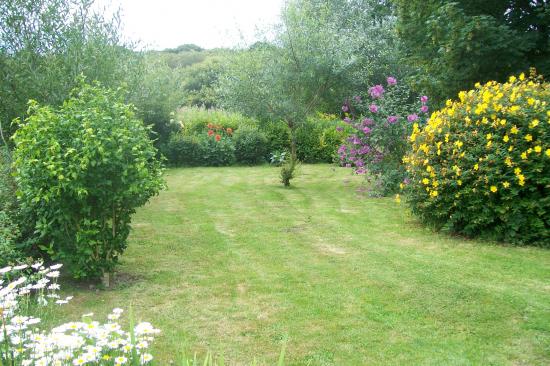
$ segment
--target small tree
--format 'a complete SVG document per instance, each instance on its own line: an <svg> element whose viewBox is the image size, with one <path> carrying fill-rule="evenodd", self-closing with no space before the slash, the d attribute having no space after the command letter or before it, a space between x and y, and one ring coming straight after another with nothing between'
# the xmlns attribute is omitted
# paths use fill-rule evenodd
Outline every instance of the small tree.
<svg viewBox="0 0 550 366"><path fill-rule="evenodd" d="M282 183L289 186L297 163L296 131L309 115L318 110L332 112L345 96L359 84L357 80L369 79L379 67L372 66L379 63L385 65L392 46L380 40L392 39L385 31L389 23L384 12L375 10L379 7L389 9L389 4L368 0L349 1L343 0L320 1L316 0L292 0L287 2L283 10L281 27L276 29L273 41L256 43L246 51L236 55L224 70L225 74L220 79L220 92L222 104L264 121L281 121L286 124L290 133L290 152L288 161L283 165L281 173ZM376 14L380 15L379 21Z"/></svg>
<svg viewBox="0 0 550 366"><path fill-rule="evenodd" d="M82 83L73 91L70 98L58 109L40 105L33 101L29 102L28 117L22 122L13 138L15 145L13 157L21 204L34 212L37 218L36 230L44 244L41 248L54 259L66 262L75 278L97 278L107 274L107 281L127 243L131 218L136 208L144 204L163 187L161 163L156 159L157 152L148 136L150 128L136 118L132 106L125 104L121 92L105 89L98 83L92 86Z"/></svg>

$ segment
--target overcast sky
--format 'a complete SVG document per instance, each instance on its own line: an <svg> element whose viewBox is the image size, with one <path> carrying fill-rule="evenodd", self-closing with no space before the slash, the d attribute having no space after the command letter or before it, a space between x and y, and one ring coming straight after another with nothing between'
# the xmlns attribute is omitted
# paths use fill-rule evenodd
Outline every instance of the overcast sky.
<svg viewBox="0 0 550 366"><path fill-rule="evenodd" d="M173 48L181 44L192 43L206 48L242 46L244 36L244 43L252 43L255 37L257 29L265 29L267 25L277 23L284 0L96 0L96 5L101 8L106 7L111 11L116 8L121 7L125 36L132 40L140 40L150 48L156 49Z"/></svg>

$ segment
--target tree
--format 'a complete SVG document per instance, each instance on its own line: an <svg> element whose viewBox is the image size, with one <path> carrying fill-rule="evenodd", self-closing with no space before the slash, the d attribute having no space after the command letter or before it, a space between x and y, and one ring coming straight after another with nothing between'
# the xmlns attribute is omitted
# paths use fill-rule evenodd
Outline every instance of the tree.
<svg viewBox="0 0 550 366"><path fill-rule="evenodd" d="M541 75L550 76L550 5L547 0L490 0L486 1L464 0L396 0L398 20L398 33L403 46L404 58L414 71L411 79L417 90L427 91L439 105L446 99L456 95L457 91L469 89L477 82L492 80L503 81L511 74L535 67Z"/></svg>
<svg viewBox="0 0 550 366"><path fill-rule="evenodd" d="M129 234L131 215L163 186L161 164L156 158L157 152L149 138L149 128L136 118L132 107L124 103L123 93L103 88L100 84L86 85L81 80L81 85L73 91L70 97L59 109L41 105L34 101L29 102L29 117L19 123L18 129L13 138L15 145L13 158L21 205L34 213L37 219L35 227L43 244L40 248L54 259L66 262L75 278L95 278L111 273L127 245L126 240Z"/></svg>
<svg viewBox="0 0 550 366"><path fill-rule="evenodd" d="M92 11L92 0L1 0L0 5L0 124L6 142L17 127L10 122L17 117L23 118L28 100L33 99L45 104L59 105L67 98L79 75L84 74L88 79L101 81L106 86L115 88L124 83L130 84L130 91L139 79L136 75L136 69L139 59L120 38L120 23L117 15L112 19L107 19L100 14Z"/></svg>
<svg viewBox="0 0 550 366"><path fill-rule="evenodd" d="M297 161L295 132L299 125L305 121L308 115L318 109L332 111L339 107L343 97L349 94L353 88L374 75L374 61L382 59L378 55L387 54L392 44L384 49L377 41L392 34L370 32L375 28L380 31L388 24L385 17L370 19L373 1L358 1L335 0L330 1L308 0L288 1L283 11L282 24L276 31L275 41L257 42L251 49L239 53L231 59L220 82L220 93L224 106L235 109L264 121L281 120L289 127L291 138L290 160L282 167L282 182L286 187L290 184ZM364 32L374 36L368 40Z"/></svg>

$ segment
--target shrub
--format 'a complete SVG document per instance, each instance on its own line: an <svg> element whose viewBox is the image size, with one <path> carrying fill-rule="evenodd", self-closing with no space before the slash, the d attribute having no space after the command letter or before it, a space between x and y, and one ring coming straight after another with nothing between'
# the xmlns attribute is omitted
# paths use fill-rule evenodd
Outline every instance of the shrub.
<svg viewBox="0 0 550 366"><path fill-rule="evenodd" d="M202 158L201 166L229 166L235 163L235 147L231 138L227 137L221 137L221 135L215 135L211 136L203 136L199 137L200 145L200 151ZM215 137L220 136L219 140Z"/></svg>
<svg viewBox="0 0 550 366"><path fill-rule="evenodd" d="M264 134L256 129L248 128L242 128L234 135L235 145L235 155L237 162L250 165L258 164L264 162L267 154L267 140Z"/></svg>
<svg viewBox="0 0 550 366"><path fill-rule="evenodd" d="M447 227L452 231L470 236L480 236L521 244L537 244L550 247L550 93L549 84L533 78L528 79L522 74L518 79L511 77L508 83L501 84L491 81L482 86L477 84L474 90L459 93L459 100L447 101L445 109L433 113L425 129L415 125L411 136L412 152L406 159L411 181L406 190L412 210L425 222L438 227Z"/></svg>
<svg viewBox="0 0 550 366"><path fill-rule="evenodd" d="M157 152L148 136L150 129L135 117L131 106L124 104L121 93L102 88L99 84L92 86L81 83L80 87L73 90L72 95L59 109L39 105L31 100L29 104L29 116L22 122L13 139L15 143L14 162L22 207L36 214L37 219L35 227L43 242L42 250L56 259L67 263L74 277L99 277L103 274L111 272L125 248L130 226L131 215L163 186L161 164L156 158Z"/></svg>
<svg viewBox="0 0 550 366"><path fill-rule="evenodd" d="M346 101L342 108L344 115L344 121L348 123L353 130L347 139L347 143L338 150L340 160L343 165L352 166L357 174L366 174L367 179L372 180L374 184L371 188L372 194L384 196L398 191L400 185L404 180L406 172L402 159L409 149L407 139L412 129L413 121L420 123L426 119L428 109L426 96L420 98L421 106L413 101L410 90L392 77L387 77L387 90L381 85L370 87L368 97L355 96L352 100Z"/></svg>
<svg viewBox="0 0 550 366"><path fill-rule="evenodd" d="M286 123L280 122L268 122L260 126L261 130L265 135L268 141L267 149L269 153L288 151L290 148L290 131Z"/></svg>
<svg viewBox="0 0 550 366"><path fill-rule="evenodd" d="M171 165L178 166L200 166L203 161L203 156L200 138L197 136L186 136L180 133L175 133L171 135L168 143L164 148L163 152Z"/></svg>
<svg viewBox="0 0 550 366"><path fill-rule="evenodd" d="M320 152L320 139L323 129L324 128L310 119L309 119L296 128L295 134L297 149L297 156L300 161L307 163L316 163L321 161Z"/></svg>

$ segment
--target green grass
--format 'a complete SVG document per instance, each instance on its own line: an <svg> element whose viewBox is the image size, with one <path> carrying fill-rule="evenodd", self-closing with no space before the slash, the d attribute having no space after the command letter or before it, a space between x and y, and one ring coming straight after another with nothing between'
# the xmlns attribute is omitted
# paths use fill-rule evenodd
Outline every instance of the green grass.
<svg viewBox="0 0 550 366"><path fill-rule="evenodd" d="M133 308L136 320L149 320L163 331L154 348L159 365L165 365L184 351L223 354L227 364L245 364L257 357L260 364L276 364L283 343L287 342L286 359L289 365L360 365L369 364L404 365L550 365L550 251L537 248L511 247L434 233L422 227L391 199L367 198L356 192L362 178L351 176L348 170L322 165L305 165L289 190L278 183L278 169L269 167L207 168L169 170L166 175L168 188L135 215L128 250L122 258L117 284L110 290L94 292L81 287L68 288L76 297L63 314L78 319L81 314L93 311L99 318L115 307Z"/></svg>

